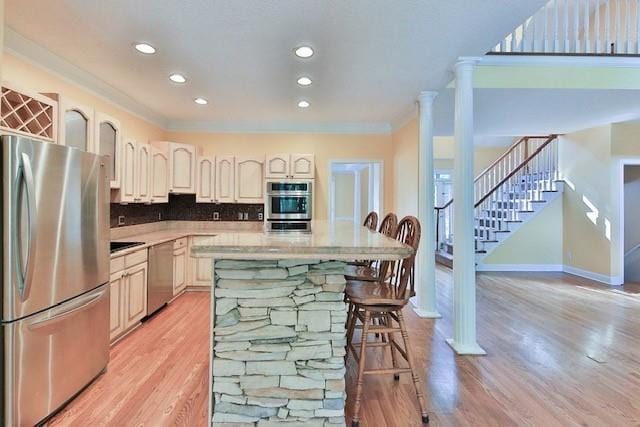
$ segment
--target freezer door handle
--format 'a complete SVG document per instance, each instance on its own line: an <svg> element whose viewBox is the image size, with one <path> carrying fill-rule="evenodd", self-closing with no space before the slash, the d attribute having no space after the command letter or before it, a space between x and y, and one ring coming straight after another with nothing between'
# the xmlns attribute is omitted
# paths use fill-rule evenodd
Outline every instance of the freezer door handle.
<svg viewBox="0 0 640 427"><path fill-rule="evenodd" d="M67 307L53 308L43 315L37 316L29 323L28 328L32 330L40 329L44 327L52 325L82 311L86 310L99 301L108 290L108 287L105 287L96 293L94 292L83 297L79 297L77 302L72 307Z"/></svg>
<svg viewBox="0 0 640 427"><path fill-rule="evenodd" d="M35 264L34 260L35 256L37 237L37 228L36 224L37 212L34 177L30 159L24 151L21 155L14 186L14 221L13 228L15 247L14 252L18 291L23 301L28 299L32 281ZM25 265L25 271L23 271L22 260L22 253L21 228L19 224L20 218L20 214L19 210L20 202L19 195L21 182L24 177L25 189L27 199L28 219L28 245L27 259Z"/></svg>

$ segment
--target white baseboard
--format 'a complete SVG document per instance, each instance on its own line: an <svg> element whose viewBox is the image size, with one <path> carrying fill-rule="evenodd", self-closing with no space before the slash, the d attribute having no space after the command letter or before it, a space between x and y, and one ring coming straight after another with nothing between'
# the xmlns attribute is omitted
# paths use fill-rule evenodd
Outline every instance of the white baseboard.
<svg viewBox="0 0 640 427"><path fill-rule="evenodd" d="M623 284L624 280L617 276L609 276L570 266L559 264L477 264L476 271L482 272L562 272L585 278L611 286L619 286Z"/></svg>
<svg viewBox="0 0 640 427"><path fill-rule="evenodd" d="M554 272L563 272L563 265L559 264L558 265L554 264L478 264L476 270L483 272Z"/></svg>
<svg viewBox="0 0 640 427"><path fill-rule="evenodd" d="M570 266L565 265L563 271L566 273L585 278L603 283L612 286L618 286L623 284L623 280L616 276L609 276L585 270Z"/></svg>

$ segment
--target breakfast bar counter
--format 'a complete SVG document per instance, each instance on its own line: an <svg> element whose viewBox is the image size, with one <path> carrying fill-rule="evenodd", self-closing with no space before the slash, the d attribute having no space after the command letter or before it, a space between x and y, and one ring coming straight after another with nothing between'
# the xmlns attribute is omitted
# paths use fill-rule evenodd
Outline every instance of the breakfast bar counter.
<svg viewBox="0 0 640 427"><path fill-rule="evenodd" d="M344 425L345 387L346 306L344 300L346 261L374 259L401 259L411 255L413 249L392 239L352 223L315 221L309 234L242 233L234 234L221 233L201 241L192 250L192 257L208 257L212 259L214 272L212 306L211 361L210 390L212 394L210 416L214 426L232 424L265 426L278 425L303 425L307 426Z"/></svg>

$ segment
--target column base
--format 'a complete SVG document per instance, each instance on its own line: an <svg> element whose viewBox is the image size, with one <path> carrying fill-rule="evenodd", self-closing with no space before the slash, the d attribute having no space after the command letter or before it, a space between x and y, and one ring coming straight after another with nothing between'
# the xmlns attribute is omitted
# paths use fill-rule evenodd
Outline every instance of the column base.
<svg viewBox="0 0 640 427"><path fill-rule="evenodd" d="M430 318L435 319L442 318L442 316L439 312L435 311L433 311L423 310L419 308L414 306L415 307L412 307L413 311L421 318Z"/></svg>
<svg viewBox="0 0 640 427"><path fill-rule="evenodd" d="M481 348L477 343L467 344L460 344L455 342L451 337L450 339L446 339L447 344L459 355L487 355L486 351Z"/></svg>

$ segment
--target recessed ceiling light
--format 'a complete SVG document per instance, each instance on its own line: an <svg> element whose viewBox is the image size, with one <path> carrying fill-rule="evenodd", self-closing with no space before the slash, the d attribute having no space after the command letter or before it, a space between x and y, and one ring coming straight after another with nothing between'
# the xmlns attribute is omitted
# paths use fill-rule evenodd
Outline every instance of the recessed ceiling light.
<svg viewBox="0 0 640 427"><path fill-rule="evenodd" d="M151 45L147 43L136 43L134 46L137 51L144 54L152 54L156 53L156 49Z"/></svg>
<svg viewBox="0 0 640 427"><path fill-rule="evenodd" d="M303 76L299 78L298 77L297 83L302 86L307 86L312 84L312 80L309 77Z"/></svg>
<svg viewBox="0 0 640 427"><path fill-rule="evenodd" d="M295 55L301 58L307 58L311 57L314 53L313 49L309 46L304 45L299 47L295 49Z"/></svg>
<svg viewBox="0 0 640 427"><path fill-rule="evenodd" d="M297 103L298 107L303 108L307 108L311 105L310 104L309 102L305 100L302 100Z"/></svg>
<svg viewBox="0 0 640 427"><path fill-rule="evenodd" d="M187 80L185 76L181 74L177 73L176 73L169 75L169 78L172 82L177 83L186 83Z"/></svg>
<svg viewBox="0 0 640 427"><path fill-rule="evenodd" d="M194 99L195 104L204 105L208 104L208 101L206 99L199 97L198 97Z"/></svg>

